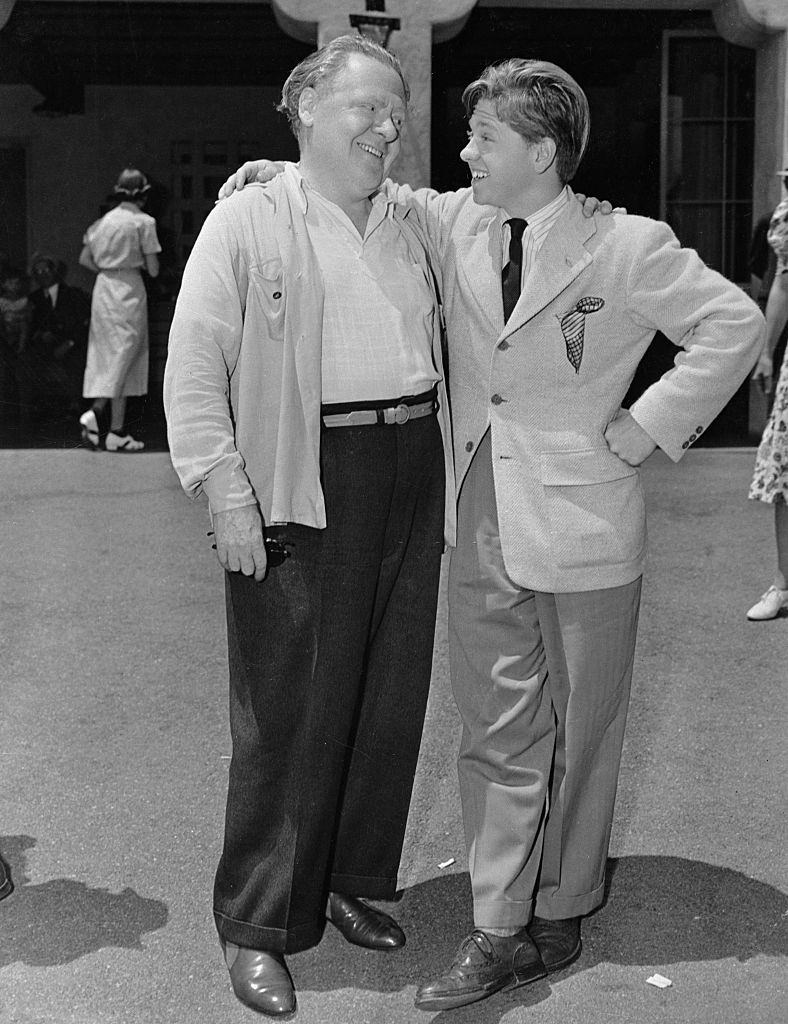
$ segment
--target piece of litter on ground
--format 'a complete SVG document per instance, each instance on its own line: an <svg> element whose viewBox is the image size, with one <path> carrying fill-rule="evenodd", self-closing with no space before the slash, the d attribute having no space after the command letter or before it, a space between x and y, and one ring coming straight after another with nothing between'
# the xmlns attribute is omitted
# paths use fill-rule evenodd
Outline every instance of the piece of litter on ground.
<svg viewBox="0 0 788 1024"><path fill-rule="evenodd" d="M658 988L666 988L672 986L672 981L658 973L656 973L645 980L647 981L645 982Z"/></svg>
<svg viewBox="0 0 788 1024"><path fill-rule="evenodd" d="M438 864L439 869L444 869L454 864L455 862L455 858L451 858Z"/></svg>

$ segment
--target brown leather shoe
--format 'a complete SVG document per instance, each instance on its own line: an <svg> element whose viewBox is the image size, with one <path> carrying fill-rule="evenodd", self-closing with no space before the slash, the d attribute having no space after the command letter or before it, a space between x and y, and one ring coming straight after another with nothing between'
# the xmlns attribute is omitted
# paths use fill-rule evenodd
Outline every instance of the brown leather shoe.
<svg viewBox="0 0 788 1024"><path fill-rule="evenodd" d="M339 931L348 942L368 949L381 950L391 950L403 947L406 941L405 934L394 919L382 911L370 906L360 899L336 893L330 893L328 904L328 919Z"/></svg>
<svg viewBox="0 0 788 1024"><path fill-rule="evenodd" d="M551 973L561 970L579 957L582 949L580 930L581 917L575 917L564 919L550 920L534 916L528 928L529 933L539 951L547 971Z"/></svg>
<svg viewBox="0 0 788 1024"><path fill-rule="evenodd" d="M262 1014L284 1020L294 1016L296 1009L296 996L292 980L282 955L241 947L229 942L222 942L226 962L235 996L245 1005Z"/></svg>
<svg viewBox="0 0 788 1024"><path fill-rule="evenodd" d="M515 935L503 937L489 934L480 929L474 929L463 942L449 970L443 976L418 987L414 1005L421 1010L448 1010L479 1001L501 990L515 988L545 977L547 972L537 949L524 928Z"/></svg>
<svg viewBox="0 0 788 1024"><path fill-rule="evenodd" d="M7 897L13 891L13 885L5 863L0 857L0 899Z"/></svg>

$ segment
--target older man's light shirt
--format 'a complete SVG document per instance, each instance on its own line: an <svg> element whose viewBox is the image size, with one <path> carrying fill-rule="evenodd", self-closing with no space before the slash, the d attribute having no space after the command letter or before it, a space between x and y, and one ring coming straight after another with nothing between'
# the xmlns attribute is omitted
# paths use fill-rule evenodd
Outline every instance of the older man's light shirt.
<svg viewBox="0 0 788 1024"><path fill-rule="evenodd" d="M306 227L322 274L325 295L323 323L322 376L323 403L333 403L385 399L427 392L439 378L432 355L434 303L428 283L391 214L391 205L381 194L375 197L363 239L347 215L304 182Z"/></svg>

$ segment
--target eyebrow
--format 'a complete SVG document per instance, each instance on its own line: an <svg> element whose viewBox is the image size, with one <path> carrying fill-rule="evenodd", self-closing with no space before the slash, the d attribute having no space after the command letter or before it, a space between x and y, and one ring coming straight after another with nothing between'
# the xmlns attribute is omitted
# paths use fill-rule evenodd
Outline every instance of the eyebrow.
<svg viewBox="0 0 788 1024"><path fill-rule="evenodd" d="M472 127L485 128L495 130L497 130L500 125L498 121L485 114L478 115L474 113L469 119L468 122Z"/></svg>

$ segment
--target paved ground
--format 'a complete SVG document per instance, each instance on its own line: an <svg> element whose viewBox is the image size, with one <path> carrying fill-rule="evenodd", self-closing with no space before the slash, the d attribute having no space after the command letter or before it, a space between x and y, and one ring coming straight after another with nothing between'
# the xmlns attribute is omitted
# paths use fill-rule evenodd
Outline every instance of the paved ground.
<svg viewBox="0 0 788 1024"><path fill-rule="evenodd" d="M164 452L126 457L67 450L0 450L0 847L11 864L17 891L0 905L0 1023L5 1024L239 1024L260 1019L234 1000L213 931L209 892L220 840L228 754L220 572L207 545L205 511L182 496ZM353 949L329 931L318 949L291 958L303 1024L715 1024L784 1024L788 1020L785 712L788 675L788 619L749 625L742 614L769 582L772 565L771 511L745 501L752 451L696 450L675 468L658 454L646 466L652 557L644 595L636 676L612 845L608 902L584 927L585 953L569 970L547 981L454 1013L423 1014L411 1007L415 983L443 965L469 925L469 898L453 767L458 728L447 686L442 619L436 646L434 685L403 870L404 897L395 910L410 936L406 949L390 956ZM673 987L660 991L645 982L656 971L672 979Z"/></svg>

